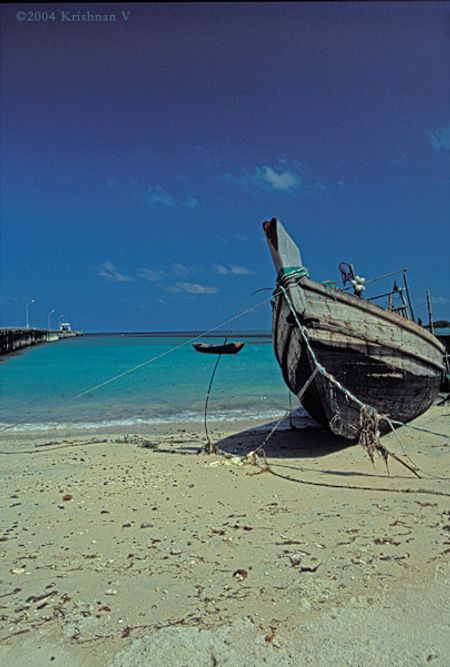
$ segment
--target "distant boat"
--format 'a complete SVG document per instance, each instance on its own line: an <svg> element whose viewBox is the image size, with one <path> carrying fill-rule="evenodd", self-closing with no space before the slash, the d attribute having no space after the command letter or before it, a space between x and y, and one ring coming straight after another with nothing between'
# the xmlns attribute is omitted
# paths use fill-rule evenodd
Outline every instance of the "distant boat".
<svg viewBox="0 0 450 667"><path fill-rule="evenodd" d="M197 352L205 353L210 354L236 354L244 347L245 343L243 342L232 342L218 345L200 343L194 343L193 346Z"/></svg>
<svg viewBox="0 0 450 667"><path fill-rule="evenodd" d="M286 384L300 399L306 410L320 423L328 427L335 433L351 440L360 438L364 428L361 406L341 389L344 388L365 405L374 408L378 414L406 423L426 411L437 397L444 368L444 347L435 336L407 317L411 309L403 295L404 290L395 283L393 292L381 296L388 297L387 310L361 297L363 280L353 274L351 283L356 293L351 294L328 281L323 284L310 279L302 261L299 249L278 220L273 219L262 224L277 272L277 284L273 299L273 346ZM404 303L394 309L393 301L401 295ZM386 431L387 422L380 421L381 430ZM341 387L327 377L323 370L330 374ZM303 390L309 379L311 383Z"/></svg>

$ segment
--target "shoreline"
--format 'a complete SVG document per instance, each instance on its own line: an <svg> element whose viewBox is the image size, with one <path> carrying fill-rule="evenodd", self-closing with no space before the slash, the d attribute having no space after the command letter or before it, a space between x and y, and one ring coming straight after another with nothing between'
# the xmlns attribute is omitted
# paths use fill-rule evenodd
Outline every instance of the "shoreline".
<svg viewBox="0 0 450 667"><path fill-rule="evenodd" d="M240 458L263 443L271 425L244 422L213 425L213 439L235 458L195 453L206 440L200 425L182 423L141 430L140 438L125 440L125 433L91 433L75 438L67 434L1 434L3 523L0 586L1 606L0 653L3 663L14 667L26 664L107 667L142 665L248 666L349 665L445 665L450 648L448 604L450 597L449 565L450 461L447 440L406 428L397 432L409 456L429 474L417 479L392 460L389 477L380 458L372 466L361 447L342 442L323 429L277 430L264 447L272 474L259 466L243 465ZM447 407L434 407L414 422L417 426L449 434ZM401 455L394 433L381 441Z"/></svg>
<svg viewBox="0 0 450 667"><path fill-rule="evenodd" d="M5 429L3 433L19 439L26 437L40 437L43 433L58 434L67 437L74 437L92 434L120 434L131 428L133 432L142 432L150 429L159 433L165 433L181 426L187 429L199 429L204 428L204 411L185 411L171 418L163 416L159 417L125 417L121 419L102 421L59 421L39 422L35 424L31 421L21 424L16 422L8 423L0 423L0 427ZM253 425L258 429L271 420L275 423L283 416L283 411L272 409L265 412L256 412L250 416L243 416L243 410L218 408L215 412L208 412L208 424L221 431L234 429L239 430L244 429L249 425ZM298 429L317 427L314 421L302 408L292 412L292 417Z"/></svg>

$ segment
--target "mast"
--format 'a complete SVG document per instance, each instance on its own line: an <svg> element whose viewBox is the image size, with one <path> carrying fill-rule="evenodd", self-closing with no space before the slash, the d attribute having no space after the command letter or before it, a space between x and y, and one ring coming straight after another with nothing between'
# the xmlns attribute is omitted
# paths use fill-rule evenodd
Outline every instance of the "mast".
<svg viewBox="0 0 450 667"><path fill-rule="evenodd" d="M433 318L431 302L430 290L428 288L427 290L427 303L428 309L429 323L429 327L430 333L434 334L434 329Z"/></svg>

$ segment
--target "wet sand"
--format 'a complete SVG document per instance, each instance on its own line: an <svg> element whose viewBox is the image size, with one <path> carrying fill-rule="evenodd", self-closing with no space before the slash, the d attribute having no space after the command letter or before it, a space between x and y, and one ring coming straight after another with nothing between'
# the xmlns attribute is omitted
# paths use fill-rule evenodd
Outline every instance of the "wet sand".
<svg viewBox="0 0 450 667"><path fill-rule="evenodd" d="M189 424L125 439L123 433L64 437L60 434L4 434L0 443L2 474L2 515L0 589L0 661L6 665L122 666L165 665L175 667L287 665L447 665L450 648L450 530L450 441L427 433L403 429L398 434L408 454L423 472L420 480L392 460L389 477L381 459L372 464L360 446L351 446L319 428L299 431L277 430L265 447L270 468L242 464L240 457L260 445L270 429L244 424L213 425L212 434L222 450L238 455L234 458L196 453L204 441L203 432ZM448 406L433 408L413 424L449 435ZM393 433L382 441L397 454L403 453Z"/></svg>

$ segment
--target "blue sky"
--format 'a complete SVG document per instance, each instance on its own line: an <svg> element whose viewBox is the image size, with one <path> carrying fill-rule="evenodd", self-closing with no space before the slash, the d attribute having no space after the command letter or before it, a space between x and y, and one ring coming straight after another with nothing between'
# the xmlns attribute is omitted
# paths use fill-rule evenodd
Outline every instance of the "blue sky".
<svg viewBox="0 0 450 667"><path fill-rule="evenodd" d="M425 288L431 288L435 318L450 318L448 249L450 245L450 4L428 3L340 3L56 4L38 7L55 13L55 21L18 21L16 12L36 10L37 5L2 5L2 269L2 325L24 325L26 301L36 299L29 312L32 326L47 326L47 313L55 308L54 324L62 315L83 331L206 329L269 296L269 292L251 296L253 290L274 285L274 272L261 230L261 221L275 216L281 219L298 243L313 279L337 278L339 261L353 262L358 272L368 278L407 266L417 312L424 315ZM236 323L237 328L269 329L271 321L268 304ZM116 21L100 22L66 21L60 12L88 12L116 15ZM130 12L127 22L120 11Z"/></svg>

